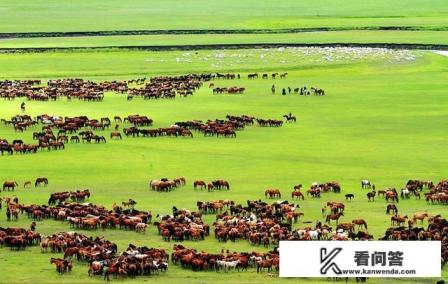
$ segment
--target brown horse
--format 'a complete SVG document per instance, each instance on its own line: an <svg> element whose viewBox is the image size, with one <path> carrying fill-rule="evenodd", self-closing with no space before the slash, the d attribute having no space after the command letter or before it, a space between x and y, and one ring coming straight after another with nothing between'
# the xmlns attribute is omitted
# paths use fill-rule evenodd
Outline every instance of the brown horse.
<svg viewBox="0 0 448 284"><path fill-rule="evenodd" d="M428 217L428 214L426 213L416 213L415 215L414 213L413 220L416 223L417 220L421 220L419 221L423 224L424 219Z"/></svg>
<svg viewBox="0 0 448 284"><path fill-rule="evenodd" d="M8 190L13 190L13 192L18 185L19 184L15 181L5 181L3 184L3 191L7 190L10 191Z"/></svg>
<svg viewBox="0 0 448 284"><path fill-rule="evenodd" d="M356 225L360 228L364 227L367 231L367 224L365 220L363 219L354 219L356 220L352 220L352 223Z"/></svg>
<svg viewBox="0 0 448 284"><path fill-rule="evenodd" d="M291 197L292 199L296 198L297 199L302 198L300 199L304 200L304 195L301 193L303 192L297 191L296 190L291 193Z"/></svg>
<svg viewBox="0 0 448 284"><path fill-rule="evenodd" d="M30 188L32 184L31 181L26 181L23 186L25 188Z"/></svg>
<svg viewBox="0 0 448 284"><path fill-rule="evenodd" d="M116 138L121 139L122 139L122 137L121 133L117 131L114 131L110 133L110 139Z"/></svg>
<svg viewBox="0 0 448 284"><path fill-rule="evenodd" d="M268 259L270 260L261 260L257 262L257 273L258 273L262 272L265 267L269 273L270 272L272 268L272 260Z"/></svg>
<svg viewBox="0 0 448 284"><path fill-rule="evenodd" d="M56 271L61 274L65 273L63 272L67 272L71 271L73 265L71 260L68 260L56 258L51 258L50 263L56 265Z"/></svg>
<svg viewBox="0 0 448 284"><path fill-rule="evenodd" d="M406 216L395 215L391 217L391 226L396 225L400 226L404 224L408 218L407 214Z"/></svg>
<svg viewBox="0 0 448 284"><path fill-rule="evenodd" d="M267 189L265 192L265 198L268 198L269 195L269 198L281 198L281 194L279 189Z"/></svg>
<svg viewBox="0 0 448 284"><path fill-rule="evenodd" d="M385 195L385 200L387 201L391 200L392 202L396 201L397 203L399 202L398 199L398 194L396 192L392 191L387 191Z"/></svg>
<svg viewBox="0 0 448 284"><path fill-rule="evenodd" d="M339 213L334 214L336 213L334 213L327 215L326 220L327 223L329 223L332 221L330 220L335 220L337 225L338 223L338 221L341 216L343 216L343 213L341 212Z"/></svg>
<svg viewBox="0 0 448 284"><path fill-rule="evenodd" d="M200 187L201 190L206 188L206 183L204 181L200 180L196 180L195 182L194 180L194 189L197 189L197 187Z"/></svg>

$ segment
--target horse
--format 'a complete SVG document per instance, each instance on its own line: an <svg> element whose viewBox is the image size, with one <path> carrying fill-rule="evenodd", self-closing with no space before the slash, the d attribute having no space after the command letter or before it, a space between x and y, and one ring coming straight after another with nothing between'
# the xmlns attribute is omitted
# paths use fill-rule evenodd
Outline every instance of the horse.
<svg viewBox="0 0 448 284"><path fill-rule="evenodd" d="M363 219L354 219L356 220L352 220L352 223L356 225L360 228L364 227L367 231L367 224L365 220Z"/></svg>
<svg viewBox="0 0 448 284"><path fill-rule="evenodd" d="M110 133L110 139L116 138L121 139L122 139L122 137L121 133L117 131L114 131Z"/></svg>
<svg viewBox="0 0 448 284"><path fill-rule="evenodd" d="M293 200L295 196L296 199L302 198L300 199L304 200L304 195L301 193L303 192L297 191L296 190L291 193L291 197Z"/></svg>
<svg viewBox="0 0 448 284"><path fill-rule="evenodd" d="M346 194L345 197L346 200L350 200L350 201L354 198L354 194Z"/></svg>
<svg viewBox="0 0 448 284"><path fill-rule="evenodd" d="M391 200L392 201L396 201L398 204L399 200L398 202L398 196L396 192L394 191L388 190L385 195L385 200L387 201Z"/></svg>
<svg viewBox="0 0 448 284"><path fill-rule="evenodd" d="M265 197L266 199L269 195L269 198L281 198L281 194L279 189L267 189L265 192Z"/></svg>
<svg viewBox="0 0 448 284"><path fill-rule="evenodd" d="M40 177L36 179L35 183L35 187L37 187L41 185L42 183L45 186L49 185L47 184L49 183L47 178L45 177Z"/></svg>
<svg viewBox="0 0 448 284"><path fill-rule="evenodd" d="M32 184L31 181L26 181L23 186L25 188L30 188Z"/></svg>
<svg viewBox="0 0 448 284"><path fill-rule="evenodd" d="M386 214L390 214L390 211L392 211L394 215L397 215L398 211L398 210L395 204L388 204L386 208Z"/></svg>
<svg viewBox="0 0 448 284"><path fill-rule="evenodd" d="M371 191L373 192L368 192L367 194L368 202L373 201L374 201L375 195L376 195L376 191Z"/></svg>
<svg viewBox="0 0 448 284"><path fill-rule="evenodd" d="M3 191L9 190L13 190L13 192L18 185L19 184L15 181L5 181L3 184Z"/></svg>
<svg viewBox="0 0 448 284"><path fill-rule="evenodd" d="M326 220L327 223L329 223L332 221L330 220L335 220L337 225L338 223L338 221L341 216L343 216L343 213L341 212L339 213L334 213L327 215Z"/></svg>
<svg viewBox="0 0 448 284"><path fill-rule="evenodd" d="M269 273L270 272L272 268L272 260L268 259L270 260L261 260L257 262L257 273L258 273L262 272L265 267Z"/></svg>
<svg viewBox="0 0 448 284"><path fill-rule="evenodd" d="M402 199L409 199L410 197L410 193L411 193L409 189L405 188L401 190L401 194L400 194Z"/></svg>
<svg viewBox="0 0 448 284"><path fill-rule="evenodd" d="M408 218L407 214L406 216L404 216L395 215L391 217L391 225L394 225L395 224L399 226L403 225Z"/></svg>
<svg viewBox="0 0 448 284"><path fill-rule="evenodd" d="M283 115L283 116L286 120L288 122L296 122L296 118L295 116Z"/></svg>
<svg viewBox="0 0 448 284"><path fill-rule="evenodd" d="M200 187L201 190L205 188L206 188L206 184L205 182L200 180L195 180L193 186L194 184L194 189L197 189L197 187Z"/></svg>
<svg viewBox="0 0 448 284"><path fill-rule="evenodd" d="M417 220L420 220L423 225L423 223L424 219L429 216L428 215L427 213L416 213L415 215L414 213L413 220L416 223Z"/></svg>
<svg viewBox="0 0 448 284"><path fill-rule="evenodd" d="M371 182L368 180L361 180L361 185L362 189L371 189L372 185L371 187Z"/></svg>

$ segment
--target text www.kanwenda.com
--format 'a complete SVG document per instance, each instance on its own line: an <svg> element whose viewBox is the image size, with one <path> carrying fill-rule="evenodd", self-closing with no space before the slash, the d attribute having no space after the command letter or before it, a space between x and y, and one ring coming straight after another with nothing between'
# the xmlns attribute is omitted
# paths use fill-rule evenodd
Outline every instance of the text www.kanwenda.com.
<svg viewBox="0 0 448 284"><path fill-rule="evenodd" d="M416 270L408 270L388 269L356 269L352 270L342 270L342 274L345 275L395 275L399 274L404 275L411 275L416 274Z"/></svg>

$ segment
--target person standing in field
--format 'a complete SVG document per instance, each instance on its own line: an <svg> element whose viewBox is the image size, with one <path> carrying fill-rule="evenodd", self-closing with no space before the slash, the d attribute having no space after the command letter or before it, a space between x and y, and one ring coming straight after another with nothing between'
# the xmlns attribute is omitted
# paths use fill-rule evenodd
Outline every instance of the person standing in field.
<svg viewBox="0 0 448 284"><path fill-rule="evenodd" d="M22 112L25 112L25 102L22 102L20 106Z"/></svg>
<svg viewBox="0 0 448 284"><path fill-rule="evenodd" d="M272 95L273 94L275 94L275 89L276 91L274 83L271 88Z"/></svg>

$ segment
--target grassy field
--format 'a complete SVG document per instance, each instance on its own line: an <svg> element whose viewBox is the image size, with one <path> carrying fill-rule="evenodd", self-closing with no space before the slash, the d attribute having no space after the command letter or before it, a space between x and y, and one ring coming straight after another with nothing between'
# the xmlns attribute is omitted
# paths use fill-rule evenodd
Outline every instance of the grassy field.
<svg viewBox="0 0 448 284"><path fill-rule="evenodd" d="M21 1L3 0L0 6L0 32L37 32L76 31L166 29L244 29L265 28L269 29L307 27L368 27L391 26L415 26L424 29L448 26L448 6L444 0L403 0L399 1L371 0L362 1L346 0L342 3L337 0L312 0L296 1L292 0L278 1L273 0L263 1L250 0L242 1L233 0L219 1L195 0L182 1L178 0L160 1L135 0L131 2L112 0L106 2L99 0L84 1L28 0Z"/></svg>
<svg viewBox="0 0 448 284"><path fill-rule="evenodd" d="M448 32L438 31L359 31L337 31L315 32L291 33L265 34L199 34L177 35L144 35L100 36L60 37L24 38L14 38L0 39L0 48L22 48L77 47L102 47L135 46L170 46L224 44L258 44L256 43L268 44L272 43L279 44L306 43L306 44L335 43L360 43L433 44L448 44Z"/></svg>
<svg viewBox="0 0 448 284"><path fill-rule="evenodd" d="M307 187L314 181L339 180L342 185L343 194L325 194L321 200L307 199L299 203L305 220L314 221L321 218L320 209L327 200L343 200L344 193L355 193L355 200L347 205L344 221L362 217L368 221L370 233L379 238L390 224L389 216L385 214L386 203L382 199L369 204L359 184L361 178L370 178L379 189L391 186L400 187L410 178L439 180L447 177L446 126L448 122L446 111L448 82L447 57L430 52L416 52L346 49L328 50L306 49L287 49L283 50L247 50L183 52L142 52L132 51L44 53L40 54L0 54L1 78L51 78L72 76L95 79L118 79L163 74L233 70L246 74L251 71L287 71L288 79L217 81L218 86L238 85L246 87L247 92L240 96L214 96L206 86L191 97L172 100L145 101L138 99L127 102L123 96L108 94L103 102L93 103L60 100L56 102L27 102L27 114L86 115L92 118L139 113L153 118L157 128L182 120L223 118L226 114L246 114L267 118L279 118L288 111L298 116L298 122L276 129L253 126L237 133L237 139L204 138L196 133L194 139L180 138L126 138L121 141L110 141L105 145L68 144L65 151L42 152L32 155L0 156L0 180L15 179L21 183L44 175L51 181L48 188L20 189L15 193L23 203L46 203L50 192L89 188L92 193L91 202L108 206L132 198L138 201L138 207L156 213L169 213L172 206L194 209L197 200L232 199L239 202L262 198L265 188L278 187L289 198L293 184L302 183ZM41 254L36 247L17 253L3 247L0 251L0 267L3 272L0 283L71 283L100 282L99 278L88 278L86 265L77 262L73 272L60 277L49 263L50 254ZM271 282L298 283L293 279L271 278L253 271L221 275L214 272L192 272L172 265L167 273L151 278L137 278L133 283L154 279L168 283L178 282L189 283L250 283ZM130 243L170 249L173 243L164 243L152 227L145 235L117 230L97 231L82 231L86 234L102 235L118 243L120 251ZM210 251L219 251L223 248L239 251L263 250L244 241L233 243L218 243L212 236L201 242L185 242L184 245ZM328 96L312 97L270 95L270 86L274 83L278 88L312 85L324 88ZM148 180L156 178L182 176L187 177L188 185L170 193L158 193L148 190ZM194 191L191 184L194 179L228 178L232 187L230 192L206 192ZM399 202L400 213L411 215L416 212L445 213L447 208L412 199ZM38 230L44 234L69 230L68 224L45 220L38 223ZM17 114L21 100L0 102L1 119ZM30 143L32 129L22 134L15 134L11 128L0 125L0 138L21 138ZM31 221L22 215L18 223L6 223L3 210L0 215L0 226L28 226ZM431 283L434 279L397 281L407 283ZM376 280L371 283L398 283L394 280ZM211 224L214 216L208 216L204 219ZM318 281L309 279L307 284Z"/></svg>

